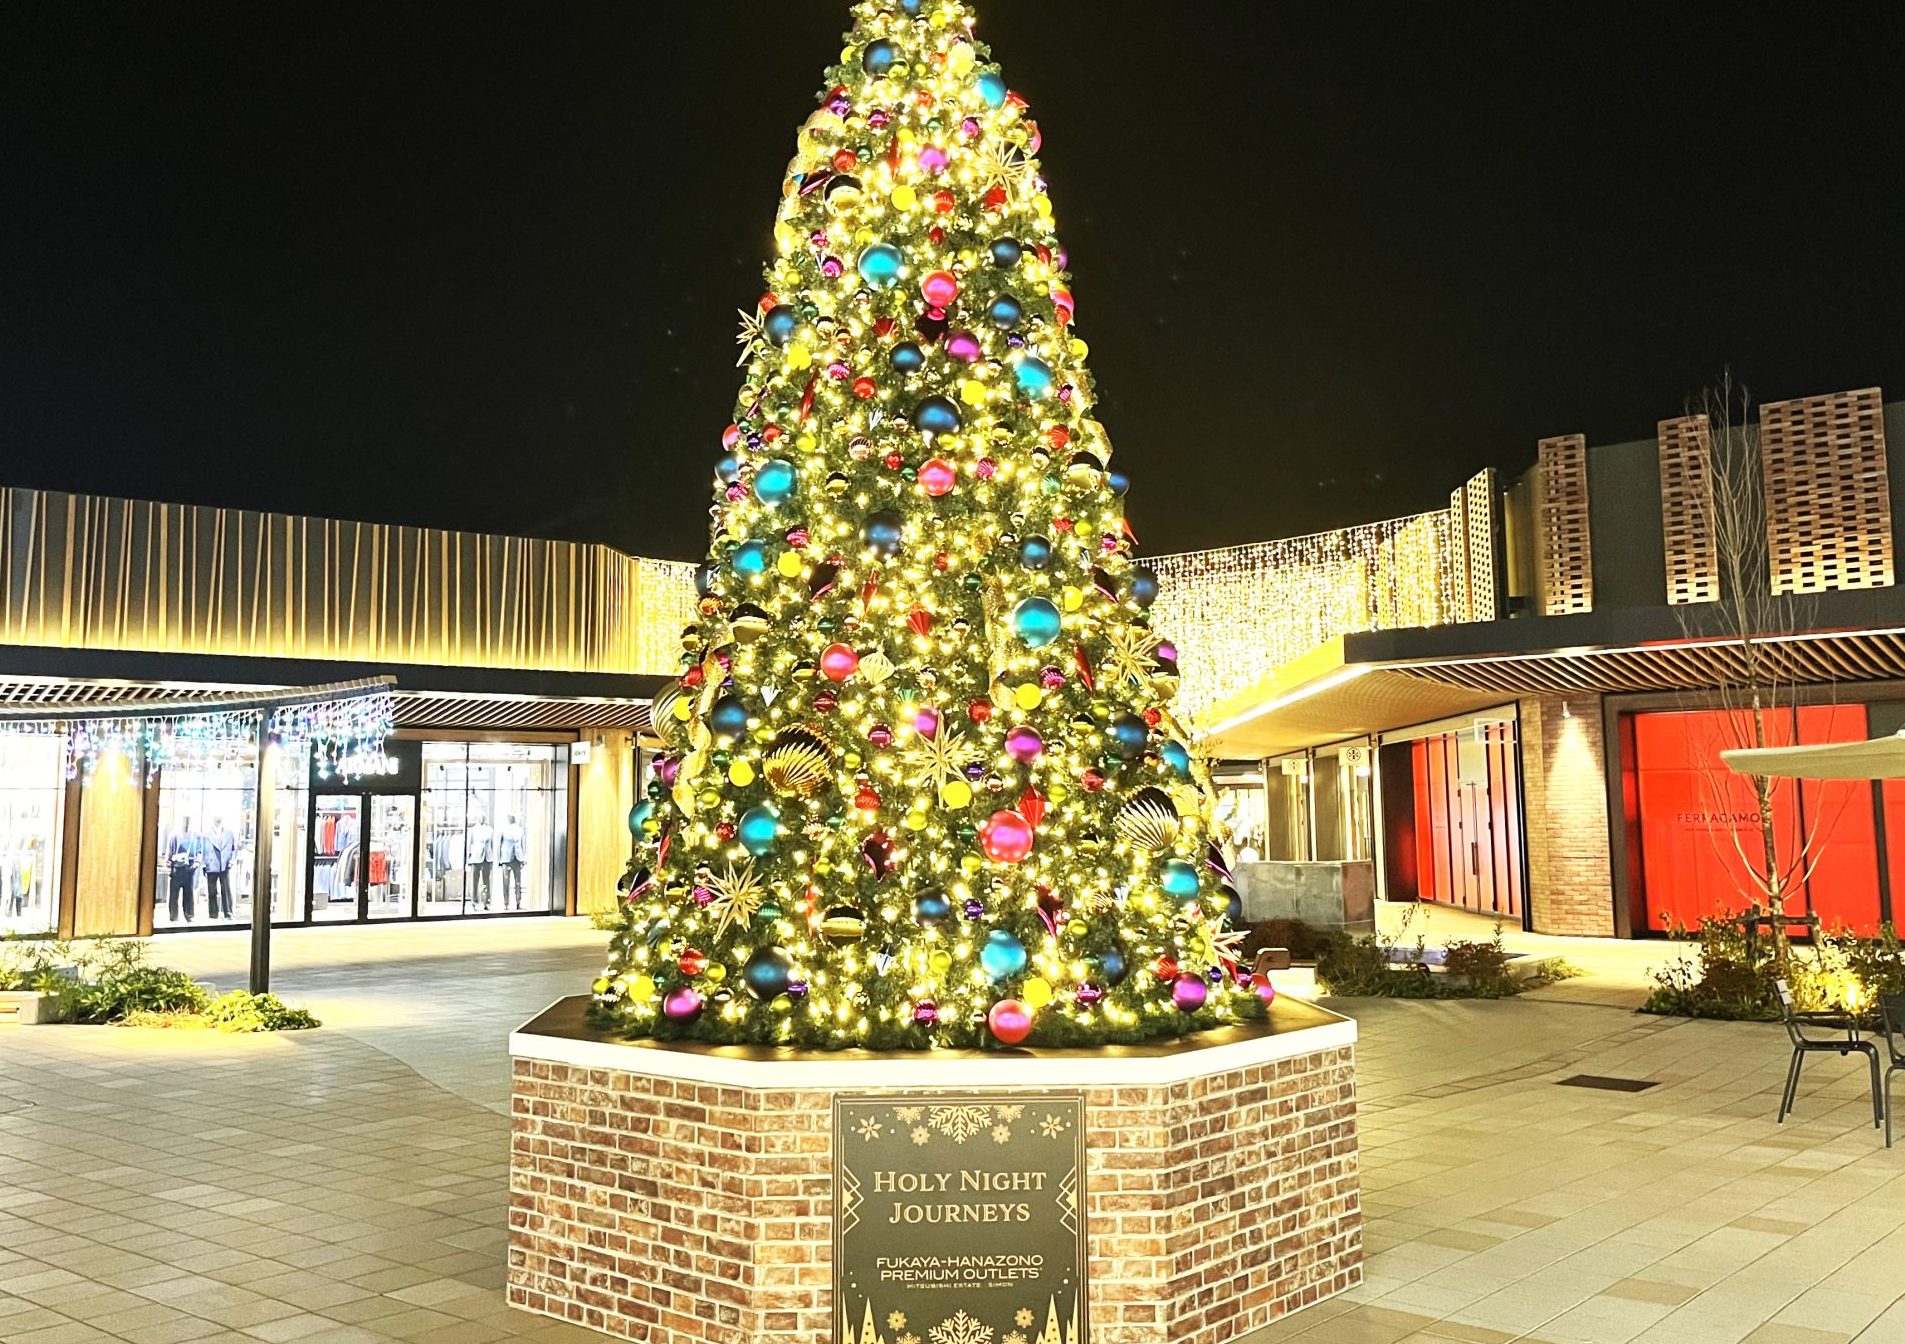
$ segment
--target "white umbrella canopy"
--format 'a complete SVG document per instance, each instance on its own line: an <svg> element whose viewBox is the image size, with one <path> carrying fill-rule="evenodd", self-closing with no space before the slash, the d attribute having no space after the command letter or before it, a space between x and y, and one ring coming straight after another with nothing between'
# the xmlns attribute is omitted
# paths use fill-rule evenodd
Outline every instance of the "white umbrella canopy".
<svg viewBox="0 0 1905 1344"><path fill-rule="evenodd" d="M1898 735L1857 742L1756 749L1725 750L1720 753L1722 761L1734 772L1747 775L1828 780L1905 779L1905 731Z"/></svg>

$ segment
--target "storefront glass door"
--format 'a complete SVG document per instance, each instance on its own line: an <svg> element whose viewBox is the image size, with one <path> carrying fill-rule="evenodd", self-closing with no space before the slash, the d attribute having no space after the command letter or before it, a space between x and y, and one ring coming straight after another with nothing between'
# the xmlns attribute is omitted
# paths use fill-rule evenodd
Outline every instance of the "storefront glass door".
<svg viewBox="0 0 1905 1344"><path fill-rule="evenodd" d="M407 795L367 797L366 804L370 820L364 875L364 917L371 920L409 918L414 910L415 889L412 876L417 798Z"/></svg>
<svg viewBox="0 0 1905 1344"><path fill-rule="evenodd" d="M313 795L308 891L310 900L309 918L315 922L346 922L360 919L360 900L364 867L363 852L365 796L361 794L318 793Z"/></svg>

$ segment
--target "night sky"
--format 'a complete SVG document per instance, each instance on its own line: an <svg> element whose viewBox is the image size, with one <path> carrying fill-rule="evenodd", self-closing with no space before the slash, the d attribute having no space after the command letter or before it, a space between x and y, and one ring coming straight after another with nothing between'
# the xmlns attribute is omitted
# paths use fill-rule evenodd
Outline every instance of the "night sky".
<svg viewBox="0 0 1905 1344"><path fill-rule="evenodd" d="M603 541L637 552L692 558L705 543L710 471L736 390L734 311L758 296L782 172L846 24L846 0L227 4L10 0L0 23L0 483ZM1431 508L1483 464L1520 471L1542 435L1585 431L1591 443L1643 437L1725 364L1765 400L1879 384L1905 398L1905 260L1898 76L1905 6L1597 2L1146 4L1131 0L979 0L980 32L1034 109L1106 424L1133 485L1132 522L1151 554L1266 538Z"/></svg>

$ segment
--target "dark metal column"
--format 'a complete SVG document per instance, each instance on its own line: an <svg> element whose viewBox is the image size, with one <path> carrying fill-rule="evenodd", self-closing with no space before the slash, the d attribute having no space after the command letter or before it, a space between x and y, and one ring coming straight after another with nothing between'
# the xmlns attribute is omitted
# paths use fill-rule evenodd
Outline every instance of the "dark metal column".
<svg viewBox="0 0 1905 1344"><path fill-rule="evenodd" d="M277 752L270 735L274 709L268 706L260 711L256 740L256 825L252 907L252 927L249 988L256 995L269 990L273 900L272 863Z"/></svg>

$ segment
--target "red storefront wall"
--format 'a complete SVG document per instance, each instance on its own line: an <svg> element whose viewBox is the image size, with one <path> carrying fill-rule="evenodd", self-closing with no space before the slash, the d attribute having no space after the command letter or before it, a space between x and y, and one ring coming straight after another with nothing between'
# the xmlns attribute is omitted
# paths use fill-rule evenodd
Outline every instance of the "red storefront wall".
<svg viewBox="0 0 1905 1344"><path fill-rule="evenodd" d="M1419 899L1440 902L1491 915L1520 917L1523 910L1522 824L1514 725L1492 722L1461 733L1444 733L1416 740L1410 746L1414 782L1411 838L1414 851L1415 894Z"/></svg>
<svg viewBox="0 0 1905 1344"><path fill-rule="evenodd" d="M1628 784L1629 832L1641 845L1635 929L1661 933L1677 925L1691 929L1708 919L1737 913L1752 901L1751 872L1763 866L1764 845L1753 781L1729 771L1719 761L1720 750L1743 744L1740 721L1716 710L1634 713ZM1803 899L1787 903L1790 912L1814 911L1826 927L1873 933L1881 920L1883 897L1873 783L1864 781L1776 781L1771 816L1781 868L1793 873ZM1808 706L1767 716L1768 746L1860 741L1870 736L1866 705ZM1882 793L1891 879L1905 878L1905 786L1892 784Z"/></svg>

